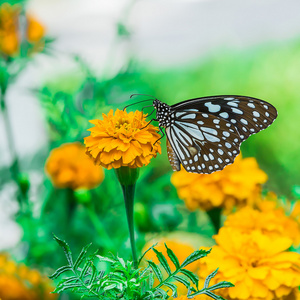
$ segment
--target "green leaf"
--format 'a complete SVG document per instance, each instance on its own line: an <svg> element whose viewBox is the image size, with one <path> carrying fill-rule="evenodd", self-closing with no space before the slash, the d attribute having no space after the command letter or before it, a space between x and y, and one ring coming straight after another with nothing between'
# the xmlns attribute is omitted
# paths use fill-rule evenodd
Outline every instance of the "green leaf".
<svg viewBox="0 0 300 300"><path fill-rule="evenodd" d="M82 269L79 277L82 278L86 275L86 273L90 267L92 263L91 261L87 261L84 266L83 269Z"/></svg>
<svg viewBox="0 0 300 300"><path fill-rule="evenodd" d="M68 262L71 267L73 267L72 253L71 252L69 245L64 241L63 241L54 235L54 238L58 244L62 247L66 256Z"/></svg>
<svg viewBox="0 0 300 300"><path fill-rule="evenodd" d="M72 271L72 268L69 266L64 266L62 267L61 267L54 272L51 276L48 277L51 279L55 279L61 275L63 273L68 271Z"/></svg>
<svg viewBox="0 0 300 300"><path fill-rule="evenodd" d="M165 246L167 250L167 253L169 257L175 266L176 268L176 270L180 268L180 264L178 260L178 259L174 253L171 249L167 247L166 243L165 242Z"/></svg>
<svg viewBox="0 0 300 300"><path fill-rule="evenodd" d="M225 300L222 296L218 295L215 294L209 291L206 291L202 294L205 294L210 297L216 300Z"/></svg>
<svg viewBox="0 0 300 300"><path fill-rule="evenodd" d="M201 250L197 250L195 251L190 255L188 256L182 264L181 267L185 267L193 262L202 258L206 256L210 253L211 250L208 250L208 251L200 249Z"/></svg>
<svg viewBox="0 0 300 300"><path fill-rule="evenodd" d="M163 284L172 290L172 297L177 297L177 286L175 285L176 284L168 283L167 282Z"/></svg>
<svg viewBox="0 0 300 300"><path fill-rule="evenodd" d="M163 277L161 271L157 265L151 261L147 261L150 266L154 272L160 283L161 282L163 281Z"/></svg>
<svg viewBox="0 0 300 300"><path fill-rule="evenodd" d="M91 265L92 271L92 272L91 276L89 280L89 284L90 286L92 285L97 274L97 270L95 266L93 264Z"/></svg>
<svg viewBox="0 0 300 300"><path fill-rule="evenodd" d="M150 272L149 279L149 289L152 289L153 288L154 280L154 276L152 272Z"/></svg>
<svg viewBox="0 0 300 300"><path fill-rule="evenodd" d="M207 276L204 283L204 288L208 288L210 281L217 273L218 271L218 267L217 269Z"/></svg>
<svg viewBox="0 0 300 300"><path fill-rule="evenodd" d="M139 275L139 277L143 277L149 269L150 268L149 264L145 269L143 269Z"/></svg>
<svg viewBox="0 0 300 300"><path fill-rule="evenodd" d="M156 255L163 268L165 269L169 276L170 274L171 276L171 270L166 259L162 253L157 250L153 247L152 248Z"/></svg>
<svg viewBox="0 0 300 300"><path fill-rule="evenodd" d="M158 289L155 289L155 292L160 294L163 298L163 299L167 299L168 297L168 296L167 292L160 288L156 288Z"/></svg>
<svg viewBox="0 0 300 300"><path fill-rule="evenodd" d="M187 279L180 276L176 276L178 275L174 276L173 275L173 279L181 283L187 287L188 288L190 287L190 283Z"/></svg>
<svg viewBox="0 0 300 300"><path fill-rule="evenodd" d="M178 272L180 272L186 276L194 283L197 288L198 288L198 283L199 279L197 275L196 275L192 272L186 269L182 269Z"/></svg>
<svg viewBox="0 0 300 300"><path fill-rule="evenodd" d="M207 288L207 290L211 291L214 290L222 288L234 287L234 284L231 283L226 281L221 281L223 282L218 282L218 283L212 286Z"/></svg>
<svg viewBox="0 0 300 300"><path fill-rule="evenodd" d="M142 260L147 252L151 250L151 249L157 245L157 243L155 243L155 244L151 246L143 253L138 262L138 266Z"/></svg>
<svg viewBox="0 0 300 300"><path fill-rule="evenodd" d="M82 283L78 282L80 283L72 283L64 285L64 283L62 286L58 286L53 292L54 293L60 293L68 289L70 289L78 287L82 287Z"/></svg>
<svg viewBox="0 0 300 300"><path fill-rule="evenodd" d="M100 262L104 262L115 263L116 261L107 257L104 257L100 255L96 255L96 257L98 257Z"/></svg>
<svg viewBox="0 0 300 300"><path fill-rule="evenodd" d="M107 291L113 289L118 285L114 283L109 285L108 285L103 288L104 291Z"/></svg>
<svg viewBox="0 0 300 300"><path fill-rule="evenodd" d="M90 247L92 243L91 243L87 245L81 250L81 251L74 264L74 269L75 271L82 262L86 256L87 251L89 247Z"/></svg>

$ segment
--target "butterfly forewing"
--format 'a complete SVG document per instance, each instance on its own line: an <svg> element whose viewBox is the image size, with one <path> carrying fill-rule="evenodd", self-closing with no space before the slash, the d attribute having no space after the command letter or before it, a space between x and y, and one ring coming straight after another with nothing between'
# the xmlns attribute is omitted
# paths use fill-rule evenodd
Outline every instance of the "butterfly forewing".
<svg viewBox="0 0 300 300"><path fill-rule="evenodd" d="M173 152L182 165L188 172L201 173L205 173L209 174L222 169L227 165L233 162L235 157L239 154L239 150L241 139L237 129L229 122L223 119L209 113L201 112L194 108L189 108L175 111L171 114L172 124L166 128L166 133ZM178 166L174 167L174 155L172 161L169 154L168 154L170 162L174 170L178 170Z"/></svg>
<svg viewBox="0 0 300 300"><path fill-rule="evenodd" d="M241 141L245 140L251 135L264 129L271 125L277 116L277 110L270 104L262 100L250 97L240 96L215 96L209 97L197 98L181 102L171 106L171 111L174 113L195 109L196 111L209 114L225 120L235 126L240 136Z"/></svg>

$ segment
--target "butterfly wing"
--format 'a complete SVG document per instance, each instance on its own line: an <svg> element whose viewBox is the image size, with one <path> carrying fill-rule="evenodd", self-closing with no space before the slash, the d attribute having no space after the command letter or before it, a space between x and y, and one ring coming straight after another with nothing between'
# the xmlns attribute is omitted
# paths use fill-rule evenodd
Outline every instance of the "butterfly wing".
<svg viewBox="0 0 300 300"><path fill-rule="evenodd" d="M240 151L239 149L241 141L240 135L235 127L230 122L211 114L200 113L194 109L173 112L172 121L170 126L166 127L165 131L168 139L169 147L171 146L172 152L168 151L169 160L174 170L180 170L179 161L188 172L209 174L221 170L227 165L232 163ZM174 161L177 161L177 165L174 168Z"/></svg>
<svg viewBox="0 0 300 300"><path fill-rule="evenodd" d="M243 96L217 96L197 98L189 100L187 100L171 106L171 111L176 115L183 111L193 111L200 112L203 114L209 114L227 121L233 125L237 130L240 136L241 141L246 140L249 136L266 128L273 123L277 116L277 109L269 103L259 99Z"/></svg>

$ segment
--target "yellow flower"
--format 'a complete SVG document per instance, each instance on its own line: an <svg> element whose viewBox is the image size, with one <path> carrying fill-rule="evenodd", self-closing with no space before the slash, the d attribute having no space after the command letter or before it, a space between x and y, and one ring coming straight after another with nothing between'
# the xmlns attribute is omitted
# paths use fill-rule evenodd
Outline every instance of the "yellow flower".
<svg viewBox="0 0 300 300"><path fill-rule="evenodd" d="M33 17L29 15L27 15L27 38L29 42L33 43L37 42L41 40L45 34L45 30L44 26L40 23Z"/></svg>
<svg viewBox="0 0 300 300"><path fill-rule="evenodd" d="M5 300L23 300L56 299L57 297L56 295L49 293L54 290L50 284L51 282L47 277L43 276L36 270L31 269L21 264L17 264L13 261L8 259L7 255L0 254L0 299Z"/></svg>
<svg viewBox="0 0 300 300"><path fill-rule="evenodd" d="M294 245L298 245L300 241L300 230L299 223L292 218L286 215L283 208L276 208L276 203L272 201L263 201L258 204L259 210L248 207L243 208L234 214L228 216L228 217L224 224L227 227L235 228L239 230L244 233L248 233L254 230L258 230L272 238L276 238L282 236L288 237L292 240Z"/></svg>
<svg viewBox="0 0 300 300"><path fill-rule="evenodd" d="M22 9L20 5L11 5L8 3L3 3L0 7L0 53L10 56L16 55L19 51L20 46L23 41L22 38L22 33L23 29L21 28L22 22L19 22L20 17ZM44 45L43 39L45 32L45 28L35 19L32 16L28 15L26 17L27 26L26 24L26 36L24 37L29 43L33 44L33 49L29 50L32 52L41 51L41 49Z"/></svg>
<svg viewBox="0 0 300 300"><path fill-rule="evenodd" d="M261 185L267 181L267 176L259 167L255 159L256 158L244 158L243 160L240 154L233 164L226 167L224 170L216 172L212 174L199 174L189 173L184 170L173 173L171 181L176 188L180 198L184 200L186 205L190 210L194 210L198 208L209 210L216 207L223 207L227 212L232 210L233 206L238 206L253 205L260 194L261 189Z"/></svg>
<svg viewBox="0 0 300 300"><path fill-rule="evenodd" d="M272 237L265 234L258 230L253 230L247 233L243 232L236 228L223 227L215 237L217 245L213 247L211 253L200 261L200 269L199 274L201 278L205 278L207 274L219 268L218 274L212 280L212 284L224 280L234 283L235 287L227 289L222 289L215 292L228 299L266 300L281 299L295 299L300 296L297 289L300 284L300 253L285 251L293 244L290 238L282 236Z"/></svg>
<svg viewBox="0 0 300 300"><path fill-rule="evenodd" d="M96 126L88 130L91 131L91 135L85 138L85 143L89 156L94 160L96 164L100 165L108 169L117 168L124 166L132 168L138 168L149 164L152 157L156 157L157 152L161 153L160 142L155 142L161 137L156 131L159 129L151 124L147 126L146 115L139 111L132 112L128 112L116 109L115 115L112 109L107 115L103 114L103 120L95 120L89 121Z"/></svg>
<svg viewBox="0 0 300 300"><path fill-rule="evenodd" d="M102 168L94 165L92 160L85 154L85 147L79 143L68 143L52 150L45 165L45 170L56 187L61 188L70 188L74 190L82 188L90 189L95 187L103 181L104 177L104 173Z"/></svg>
<svg viewBox="0 0 300 300"><path fill-rule="evenodd" d="M17 52L19 48L18 26L19 20L20 8L17 4L13 6L8 3L3 3L0 7L0 51L7 55L12 55Z"/></svg>

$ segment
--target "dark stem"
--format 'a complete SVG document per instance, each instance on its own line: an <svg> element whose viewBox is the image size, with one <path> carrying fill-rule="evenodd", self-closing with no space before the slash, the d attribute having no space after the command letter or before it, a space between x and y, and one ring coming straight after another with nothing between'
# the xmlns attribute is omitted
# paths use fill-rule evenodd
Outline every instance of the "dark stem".
<svg viewBox="0 0 300 300"><path fill-rule="evenodd" d="M135 184L131 184L133 185L121 185L122 187L125 203L126 212L129 230L129 234L131 247L132 251L133 261L134 268L137 269L137 256L135 243L134 226L134 200Z"/></svg>
<svg viewBox="0 0 300 300"><path fill-rule="evenodd" d="M218 232L221 226L221 208L217 207L207 211L207 213L210 219L215 230L215 233L219 233Z"/></svg>

